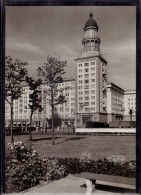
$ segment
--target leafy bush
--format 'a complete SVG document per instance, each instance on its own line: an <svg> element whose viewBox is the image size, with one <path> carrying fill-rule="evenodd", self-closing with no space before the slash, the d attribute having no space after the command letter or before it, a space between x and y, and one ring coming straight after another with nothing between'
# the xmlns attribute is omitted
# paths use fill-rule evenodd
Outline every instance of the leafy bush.
<svg viewBox="0 0 141 195"><path fill-rule="evenodd" d="M66 159L59 158L58 161L59 161L59 165L61 165L65 166L68 174L76 174L81 172L82 170L82 164L79 159L75 158L64 158Z"/></svg>
<svg viewBox="0 0 141 195"><path fill-rule="evenodd" d="M89 172L102 174L115 175L129 177L135 177L136 163L133 161L126 162L124 158L120 156L113 156L106 158L102 160L101 159L96 161L90 160L90 154L87 152L82 154L80 159L74 158L64 158L66 159L60 158L57 159L53 158L44 158L46 159L39 158L37 153L31 144L26 145L21 142L16 142L13 144L9 144L6 153L6 193L15 192L19 192L27 189L38 184L41 180L45 180L48 182L59 179L68 175L69 174L75 174L86 171Z"/></svg>
<svg viewBox="0 0 141 195"><path fill-rule="evenodd" d="M6 152L6 192L16 192L24 190L38 184L40 179L46 174L45 171L45 165L43 161L44 160L39 159L37 153L32 146L33 145L26 145L21 142L14 142L14 144L9 144L7 149Z"/></svg>
<svg viewBox="0 0 141 195"><path fill-rule="evenodd" d="M75 159L70 158L67 158L63 159L59 159L60 166L62 164L67 168L67 172L71 174L76 174L78 173L87 171L88 172L101 174L114 175L128 177L136 177L136 168L135 163L131 162L126 162L126 161L123 163L111 161L107 160L106 158L102 160L101 159L96 161L91 160L82 162L82 159L78 160L80 159L73 158Z"/></svg>
<svg viewBox="0 0 141 195"><path fill-rule="evenodd" d="M43 163L39 158L35 157L30 160L22 160L21 162L15 159L12 160L7 163L6 164L6 191L9 192L17 192L27 189L38 184L39 184L39 182L43 177L45 174L45 170L47 169L43 168L46 166Z"/></svg>
<svg viewBox="0 0 141 195"><path fill-rule="evenodd" d="M8 145L7 151L10 156L9 156L11 160L13 158L19 161L22 161L23 159L27 159L26 160L33 157L37 157L38 155L36 150L34 150L34 148L31 143L28 145L23 144L21 141L16 141L18 142L10 143ZM7 156L8 158L8 155Z"/></svg>
<svg viewBox="0 0 141 195"><path fill-rule="evenodd" d="M64 165L60 165L58 160L56 159L48 159L46 162L46 180L49 182L53 180L57 180L68 175L68 173L66 167Z"/></svg>
<svg viewBox="0 0 141 195"><path fill-rule="evenodd" d="M124 164L126 161L125 162L125 157L123 156L117 155L113 155L111 156L106 158L108 161L116 163Z"/></svg>
<svg viewBox="0 0 141 195"><path fill-rule="evenodd" d="M39 158L37 153L34 149L31 144L27 145L26 145L21 142L16 142L13 144L9 144L9 145L6 152L6 191L7 193L12 192L17 192L25 190L29 188L38 184L39 184L40 180L47 180L48 182L54 180L62 178L60 177L65 177L67 174L65 167L63 165L59 166L58 160L54 159L43 159Z"/></svg>

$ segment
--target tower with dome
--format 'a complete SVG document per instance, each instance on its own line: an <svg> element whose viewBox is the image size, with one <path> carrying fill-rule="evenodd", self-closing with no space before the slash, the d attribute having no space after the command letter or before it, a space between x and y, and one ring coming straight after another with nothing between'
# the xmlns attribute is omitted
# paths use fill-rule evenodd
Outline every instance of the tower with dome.
<svg viewBox="0 0 141 195"><path fill-rule="evenodd" d="M103 122L107 121L107 95L106 91L107 79L107 61L102 55L100 51L100 45L101 41L99 35L98 37L98 32L99 28L96 21L95 21L93 17L93 13L89 13L89 18L86 22L84 28L84 36L82 40L83 51L81 55L75 59L76 67L76 123L81 121L81 126L85 125L87 120L88 121Z"/></svg>

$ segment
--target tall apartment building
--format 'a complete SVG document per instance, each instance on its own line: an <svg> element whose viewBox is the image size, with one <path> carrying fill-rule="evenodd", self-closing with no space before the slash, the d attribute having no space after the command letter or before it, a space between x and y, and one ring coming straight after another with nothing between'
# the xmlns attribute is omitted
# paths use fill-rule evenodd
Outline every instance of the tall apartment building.
<svg viewBox="0 0 141 195"><path fill-rule="evenodd" d="M62 104L55 107L55 112L59 114L59 115L62 119L62 125L69 125L74 124L75 104L75 79L71 78L73 79L64 79L63 83L59 83L58 85L58 89L62 89L63 94L66 98L67 102ZM23 92L20 98L16 100L14 100L13 108L14 114L14 118L15 124L20 123L24 124L25 123L29 123L30 113L30 109L28 108L29 100L29 96L32 92L29 88L29 86L24 86L23 88ZM51 107L49 103L50 97L47 92L49 88L47 84L43 83L40 87L42 100L42 105L43 109L40 113L37 109L33 115L33 124L38 124L36 125L42 126L46 124L47 123L47 119L51 118ZM10 123L10 107L8 103L6 101L5 108L5 114L6 122Z"/></svg>
<svg viewBox="0 0 141 195"><path fill-rule="evenodd" d="M136 91L134 90L130 91L125 91L124 94L124 120L127 121L131 121L129 120L136 121Z"/></svg>
<svg viewBox="0 0 141 195"><path fill-rule="evenodd" d="M112 122L119 121L123 120L124 110L124 90L116 85L112 83L108 83L110 84L107 84L107 110L108 118L108 122Z"/></svg>
<svg viewBox="0 0 141 195"><path fill-rule="evenodd" d="M91 13L90 12L89 18L86 23L84 29L84 36L82 40L82 43L84 51L81 55L81 56L76 58L75 60L76 64L76 123L78 126L80 122L82 126L86 121L91 119L93 121L99 121L103 122L107 121L107 104L106 106L107 98L106 92L107 76L107 62L100 52L100 39L97 34L98 32L98 26L96 22L93 18L93 14Z"/></svg>

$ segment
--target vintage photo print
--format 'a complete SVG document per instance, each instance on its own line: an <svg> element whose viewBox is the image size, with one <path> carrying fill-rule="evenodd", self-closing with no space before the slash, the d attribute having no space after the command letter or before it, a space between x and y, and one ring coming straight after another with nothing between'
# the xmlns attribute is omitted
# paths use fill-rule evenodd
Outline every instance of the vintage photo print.
<svg viewBox="0 0 141 195"><path fill-rule="evenodd" d="M136 135L140 135L137 131L138 127L137 114L137 91L136 72L137 68L136 63L138 60L137 52L139 48L136 43L137 37L137 9L136 4L120 6L114 5L90 5L77 6L75 5L59 5L54 6L48 5L41 6L37 4L28 6L27 5L17 6L15 5L5 5L5 54L4 58L5 64L5 98L4 102L5 116L4 132L5 162L3 166L5 174L4 180L5 186L5 193L46 194L91 194L136 193L136 186L139 192L139 176L139 157L138 153L139 149L139 141Z"/></svg>

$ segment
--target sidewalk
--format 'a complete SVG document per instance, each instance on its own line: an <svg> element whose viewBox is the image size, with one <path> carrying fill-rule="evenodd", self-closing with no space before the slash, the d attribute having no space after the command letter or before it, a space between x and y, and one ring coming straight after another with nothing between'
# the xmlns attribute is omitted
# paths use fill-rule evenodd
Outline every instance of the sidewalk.
<svg viewBox="0 0 141 195"><path fill-rule="evenodd" d="M46 182L45 182L42 184L32 188L28 190L23 192L24 195L33 194L33 195L37 193L38 195L41 194L45 194L49 195L54 194L60 194L60 195L73 193L74 194L82 194L82 195L86 194L86 190L85 181L83 178L79 178L72 175L69 175L68 177L57 180L50 183L46 184ZM122 193L107 192L102 190L95 190L94 195L99 194L97 195L101 194L101 195L105 194L105 193L110 195L117 194L122 194ZM125 192L124 194L125 195Z"/></svg>

